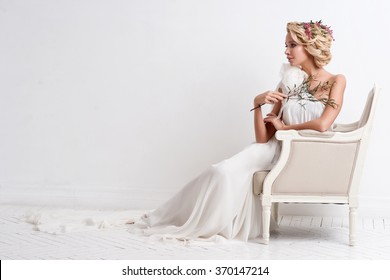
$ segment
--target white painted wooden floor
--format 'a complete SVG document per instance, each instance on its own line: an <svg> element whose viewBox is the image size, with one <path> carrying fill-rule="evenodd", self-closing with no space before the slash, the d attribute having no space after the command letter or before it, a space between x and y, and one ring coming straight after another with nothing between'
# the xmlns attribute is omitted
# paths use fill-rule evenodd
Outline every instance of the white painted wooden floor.
<svg viewBox="0 0 390 280"><path fill-rule="evenodd" d="M302 260L313 259L321 260L348 259L390 259L390 217L359 217L357 246L353 247L348 246L348 221L344 218L334 217L284 216L280 217L278 230L271 235L270 245L264 245L254 242L245 242L230 241L220 244L169 244L153 241L145 237L129 233L126 225L108 228L86 227L82 230L71 231L58 234L52 234L34 230L34 225L25 222L26 211L31 209L24 207L8 205L0 205L0 259L4 260L11 259L62 259L94 260L107 259L111 260L130 259L154 259L158 260L167 259L213 259L217 260L234 259ZM115 215L119 213L112 211L109 215Z"/></svg>

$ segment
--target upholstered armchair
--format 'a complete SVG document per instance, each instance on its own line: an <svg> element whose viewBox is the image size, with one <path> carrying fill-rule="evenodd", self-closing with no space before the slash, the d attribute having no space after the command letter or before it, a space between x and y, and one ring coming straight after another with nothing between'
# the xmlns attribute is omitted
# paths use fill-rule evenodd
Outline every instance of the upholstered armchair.
<svg viewBox="0 0 390 280"><path fill-rule="evenodd" d="M279 202L290 203L333 203L349 205L349 242L351 246L355 244L356 216L358 205L358 190L367 148L368 139L372 126L374 113L379 91L375 85L368 96L364 110L359 121L349 124L335 124L331 130L323 133L311 130L297 130L277 131L276 138L281 142L282 148L280 158L271 171L259 171L254 174L253 183L254 193L260 196L262 205L263 243L268 245L271 214L277 219L277 206Z"/></svg>

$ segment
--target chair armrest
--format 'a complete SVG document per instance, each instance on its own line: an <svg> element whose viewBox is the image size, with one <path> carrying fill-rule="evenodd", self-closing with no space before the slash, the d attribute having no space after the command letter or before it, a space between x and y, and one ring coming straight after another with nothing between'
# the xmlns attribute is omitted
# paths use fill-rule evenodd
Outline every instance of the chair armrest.
<svg viewBox="0 0 390 280"><path fill-rule="evenodd" d="M319 132L320 131L305 129L307 130L302 130L298 131L298 134L301 136L306 137L310 137L327 138L331 138L335 136L335 132L331 131Z"/></svg>
<svg viewBox="0 0 390 280"><path fill-rule="evenodd" d="M280 130L276 132L275 136L277 140L284 141L311 141L316 142L314 141L327 142L341 142L358 141L362 138L364 130L362 128L348 132L344 132L332 131L321 132L314 130Z"/></svg>
<svg viewBox="0 0 390 280"><path fill-rule="evenodd" d="M306 137L307 139L308 140L313 140L313 138L330 138L334 137L335 133L336 132L325 131L327 132L321 132L314 130L307 129L303 130L280 130L276 132L275 136L277 140L282 140L280 141L288 140L292 141L293 140L305 140Z"/></svg>
<svg viewBox="0 0 390 280"><path fill-rule="evenodd" d="M337 124L337 123L333 125L332 130L336 132L349 132L358 129L359 125L359 121L357 121L352 123L346 124Z"/></svg>
<svg viewBox="0 0 390 280"><path fill-rule="evenodd" d="M349 160L352 151L353 158L355 155L354 151L361 141L364 134L364 127L350 132L337 132L331 131L321 132L313 130L280 130L276 132L275 136L277 140L281 141L282 147L279 159L265 178L263 184L263 190L262 195L266 197L271 195L272 186L277 178L284 169L286 173L286 167L288 162L290 168L288 172L292 172L296 166L301 166L301 164L297 164L297 162L313 162L313 156L320 158L326 158L333 153L344 154L348 156L343 156L344 159ZM327 183L325 187L321 186L321 192L322 190L325 194L329 188ZM305 184L298 183L297 186L305 188ZM318 148L318 153L309 152L314 151ZM327 182L326 178L321 182ZM311 172L310 174L315 174L315 172ZM310 157L309 161L305 160Z"/></svg>

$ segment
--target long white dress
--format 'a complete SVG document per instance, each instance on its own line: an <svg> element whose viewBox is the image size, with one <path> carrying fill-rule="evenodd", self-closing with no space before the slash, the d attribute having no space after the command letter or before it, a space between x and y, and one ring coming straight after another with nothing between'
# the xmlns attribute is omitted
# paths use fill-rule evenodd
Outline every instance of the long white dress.
<svg viewBox="0 0 390 280"><path fill-rule="evenodd" d="M260 199L253 194L252 187L252 178L255 171L262 170L270 170L278 159L280 152L280 146L276 138L272 138L265 144L254 143L232 157L211 166L182 188L178 193L156 210L144 215L140 221L136 223L135 227L143 229L144 234L166 239L218 241L220 239L236 239L244 241L258 237L261 232L261 208ZM291 99L283 104L281 117L285 124L293 124L305 122L321 116L324 106L321 102L314 102L302 100L298 101ZM307 76L301 69L287 65L282 66L282 79L279 86L285 94L292 88L299 85Z"/></svg>

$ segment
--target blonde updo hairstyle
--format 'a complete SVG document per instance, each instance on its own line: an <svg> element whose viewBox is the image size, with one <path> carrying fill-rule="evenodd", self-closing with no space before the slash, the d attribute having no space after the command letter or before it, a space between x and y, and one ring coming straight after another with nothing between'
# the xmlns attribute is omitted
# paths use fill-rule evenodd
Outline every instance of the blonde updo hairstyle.
<svg viewBox="0 0 390 280"><path fill-rule="evenodd" d="M314 23L292 22L287 23L287 31L291 36L295 42L304 46L305 50L311 55L313 56L316 66L321 67L327 65L330 61L332 57L330 50L331 45L333 38L330 30L325 30L326 26L320 24ZM311 28L310 33L310 39L306 29L305 28L305 24Z"/></svg>

